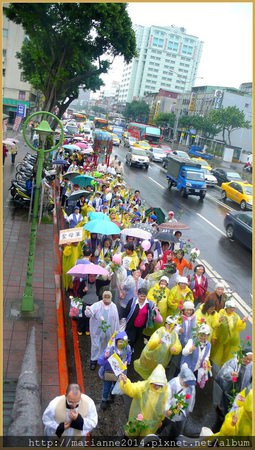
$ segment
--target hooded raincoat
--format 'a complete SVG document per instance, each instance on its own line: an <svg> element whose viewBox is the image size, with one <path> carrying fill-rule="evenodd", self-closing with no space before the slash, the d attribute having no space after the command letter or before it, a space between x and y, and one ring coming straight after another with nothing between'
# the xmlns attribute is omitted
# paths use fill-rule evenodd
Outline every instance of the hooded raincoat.
<svg viewBox="0 0 255 450"><path fill-rule="evenodd" d="M90 324L91 346L91 361L97 361L107 346L109 340L114 332L119 329L119 317L117 308L115 304L111 302L108 306L104 304L103 300L102 300L95 303L85 310L85 315L90 318ZM110 326L105 331L101 328L102 326L102 319Z"/></svg>
<svg viewBox="0 0 255 450"><path fill-rule="evenodd" d="M129 413L129 418L135 418L141 413L145 422L148 421L148 425L140 431L140 436L145 436L156 432L161 425L162 422L165 417L166 408L166 404L169 394L169 389L164 367L160 364L153 370L150 376L146 381L140 381L133 384L128 378L125 384L121 379L120 384L121 388L126 395L133 398ZM163 386L159 389L154 388L152 383L159 383ZM128 436L133 435L127 429L126 433Z"/></svg>
<svg viewBox="0 0 255 450"><path fill-rule="evenodd" d="M158 364L162 364L165 369L170 361L172 355L176 355L180 353L182 349L181 343L180 343L177 332L173 328L170 332L164 327L166 326L162 326L155 331L144 348L140 356L140 358L134 361L134 368L139 374L142 378L147 379L151 374Z"/></svg>
<svg viewBox="0 0 255 450"><path fill-rule="evenodd" d="M150 288L148 293L147 296L148 299L154 302L158 309L163 319L163 323L165 323L166 318L168 315L170 302L169 304L169 298L170 290L167 286L162 288L161 286L160 288L160 283L156 283L153 287ZM154 332L157 329L162 325L158 323L154 323L154 324L153 328L148 328L144 329L143 334L147 336L151 336Z"/></svg>

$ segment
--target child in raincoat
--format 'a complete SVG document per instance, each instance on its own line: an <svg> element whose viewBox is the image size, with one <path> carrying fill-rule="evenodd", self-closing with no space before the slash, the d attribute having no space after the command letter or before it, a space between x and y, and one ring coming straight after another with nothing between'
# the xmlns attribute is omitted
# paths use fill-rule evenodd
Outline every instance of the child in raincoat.
<svg viewBox="0 0 255 450"><path fill-rule="evenodd" d="M188 286L188 281L187 277L179 276L177 285L170 289L169 298L169 312L168 310L169 315L176 315L179 311L183 309L183 302L188 301L192 301L194 304L194 299L193 294L191 290Z"/></svg>
<svg viewBox="0 0 255 450"><path fill-rule="evenodd" d="M131 362L132 352L130 345L128 343L128 337L125 331L117 332L116 333L112 340L112 343L109 347L109 343L104 352L98 359L98 364L101 366L99 370L99 376L104 380L103 383L102 398L101 407L104 411L108 406L112 399L112 391L115 385L116 381L106 380L105 377L106 372L114 373L110 364L108 361L109 357L116 353L120 358L123 363L126 367ZM126 374L126 370L122 373ZM110 395L110 400L107 399Z"/></svg>
<svg viewBox="0 0 255 450"><path fill-rule="evenodd" d="M124 393L133 399L131 403L129 414L129 419L125 427L125 435L138 437L141 436L145 436L148 434L156 433L165 417L167 401L169 396L169 389L164 367L159 363L146 381L141 381L133 383L124 374L120 375L120 387ZM141 417L145 426L141 428L137 427L137 429L132 432L133 428L129 427L129 423L138 417L137 422Z"/></svg>
<svg viewBox="0 0 255 450"><path fill-rule="evenodd" d="M148 342L142 352L139 359L134 361L134 368L136 371L142 378L147 379L159 363L163 365L164 369L168 365L172 355L176 355L180 353L182 349L182 347L175 329L177 322L176 318L168 316L166 319L165 326L162 326L156 330L150 338Z"/></svg>

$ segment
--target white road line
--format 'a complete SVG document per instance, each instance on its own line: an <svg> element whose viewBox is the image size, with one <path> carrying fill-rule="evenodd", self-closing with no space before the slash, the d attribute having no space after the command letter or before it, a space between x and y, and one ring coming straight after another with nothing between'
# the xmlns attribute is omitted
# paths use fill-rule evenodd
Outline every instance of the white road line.
<svg viewBox="0 0 255 450"><path fill-rule="evenodd" d="M209 194L208 195L208 190L207 192L206 197L213 201L221 206L225 206L223 207L229 210L229 211L233 211L233 208L232 208L225 203L224 203L218 199L217 199Z"/></svg>
<svg viewBox="0 0 255 450"><path fill-rule="evenodd" d="M164 189L165 189L167 188L163 186L157 182L152 178L151 177L147 177L161 188Z"/></svg>
<svg viewBox="0 0 255 450"><path fill-rule="evenodd" d="M197 215L198 216L203 220L209 224L209 225L215 229L221 234L224 236L225 236L225 233L220 230L219 228L214 225L208 220L200 214L198 213L196 213Z"/></svg>

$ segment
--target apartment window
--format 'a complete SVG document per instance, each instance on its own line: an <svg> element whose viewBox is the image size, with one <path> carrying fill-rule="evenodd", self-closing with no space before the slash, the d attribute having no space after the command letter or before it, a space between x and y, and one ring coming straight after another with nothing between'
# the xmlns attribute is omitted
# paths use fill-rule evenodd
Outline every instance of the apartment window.
<svg viewBox="0 0 255 450"><path fill-rule="evenodd" d="M3 58L5 58L7 54L7 50L5 48L4 50L3 48L2 53Z"/></svg>
<svg viewBox="0 0 255 450"><path fill-rule="evenodd" d="M21 72L20 75L20 81L24 82L25 81L25 77L23 72Z"/></svg>
<svg viewBox="0 0 255 450"><path fill-rule="evenodd" d="M3 38L8 38L8 29L4 28L3 31Z"/></svg>
<svg viewBox="0 0 255 450"><path fill-rule="evenodd" d="M169 41L168 44L168 50L170 50L177 51L178 49L178 43L176 42Z"/></svg>
<svg viewBox="0 0 255 450"><path fill-rule="evenodd" d="M163 39L154 37L153 40L153 46L154 46L158 47L163 48L164 41Z"/></svg>
<svg viewBox="0 0 255 450"><path fill-rule="evenodd" d="M19 91L18 98L20 100L25 100L26 92L24 91Z"/></svg>
<svg viewBox="0 0 255 450"><path fill-rule="evenodd" d="M3 77L5 77L6 73L6 69L4 68L3 67L2 72Z"/></svg>
<svg viewBox="0 0 255 450"><path fill-rule="evenodd" d="M183 45L182 52L188 54L192 55L193 49L193 47L187 45Z"/></svg>

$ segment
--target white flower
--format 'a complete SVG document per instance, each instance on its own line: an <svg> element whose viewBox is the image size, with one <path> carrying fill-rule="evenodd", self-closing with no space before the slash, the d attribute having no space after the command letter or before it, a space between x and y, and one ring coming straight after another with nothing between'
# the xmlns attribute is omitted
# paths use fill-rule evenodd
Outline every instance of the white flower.
<svg viewBox="0 0 255 450"><path fill-rule="evenodd" d="M190 252L190 254L192 254L196 255L197 258L200 254L200 250L197 248L193 248Z"/></svg>
<svg viewBox="0 0 255 450"><path fill-rule="evenodd" d="M100 320L103 321L104 321L104 317L102 316L100 316Z"/></svg>

